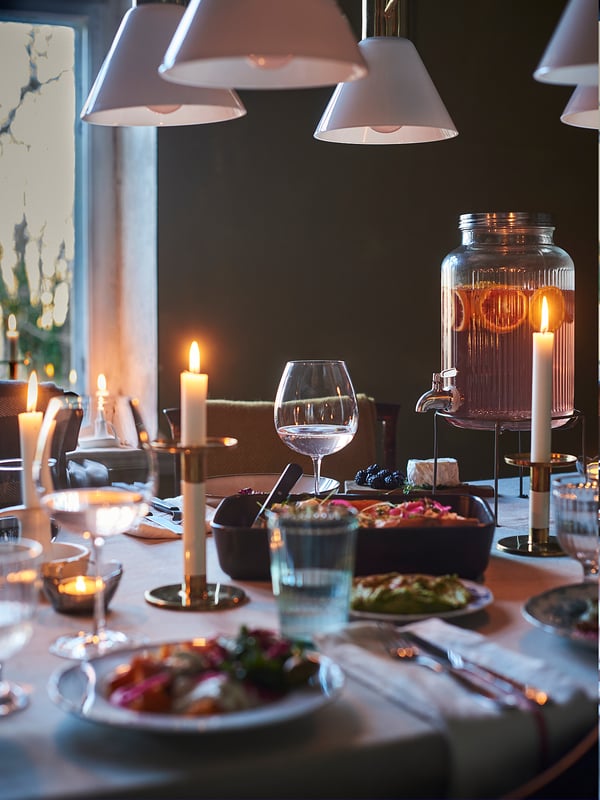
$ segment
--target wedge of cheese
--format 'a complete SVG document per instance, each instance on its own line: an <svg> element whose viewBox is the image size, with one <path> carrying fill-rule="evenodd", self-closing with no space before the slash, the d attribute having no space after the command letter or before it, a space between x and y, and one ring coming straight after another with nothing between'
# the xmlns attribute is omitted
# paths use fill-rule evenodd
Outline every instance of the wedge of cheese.
<svg viewBox="0 0 600 800"><path fill-rule="evenodd" d="M416 459L412 459L407 462L407 482L417 486L424 486L429 487L433 486L434 470L434 459L428 459L422 460ZM437 466L436 487L448 487L455 486L460 484L458 464L455 458L437 458Z"/></svg>

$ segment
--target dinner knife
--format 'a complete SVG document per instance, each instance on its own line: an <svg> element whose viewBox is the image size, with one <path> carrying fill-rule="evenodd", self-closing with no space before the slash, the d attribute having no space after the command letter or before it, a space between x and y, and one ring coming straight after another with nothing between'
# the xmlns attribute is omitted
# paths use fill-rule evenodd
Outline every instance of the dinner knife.
<svg viewBox="0 0 600 800"><path fill-rule="evenodd" d="M422 651L438 659L443 663L453 668L470 674L487 683L493 688L502 692L507 696L513 696L519 705L523 705L524 700L531 708L531 704L542 707L551 701L546 692L529 684L524 683L499 673L492 669L481 665L466 658L450 648L443 648L423 638L411 631L405 630L402 635L412 642Z"/></svg>
<svg viewBox="0 0 600 800"><path fill-rule="evenodd" d="M282 502L287 499L292 489L302 475L303 471L301 466L292 462L287 465L264 502L250 526L251 527L257 524L267 510L275 503Z"/></svg>
<svg viewBox="0 0 600 800"><path fill-rule="evenodd" d="M158 498L152 498L151 505L154 509L171 515L173 521L181 523L182 519L182 511L180 507L168 504Z"/></svg>

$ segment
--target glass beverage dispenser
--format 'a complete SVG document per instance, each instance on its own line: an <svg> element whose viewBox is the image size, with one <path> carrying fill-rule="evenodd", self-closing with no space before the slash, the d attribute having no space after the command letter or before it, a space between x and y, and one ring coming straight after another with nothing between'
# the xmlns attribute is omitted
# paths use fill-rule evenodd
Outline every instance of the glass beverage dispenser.
<svg viewBox="0 0 600 800"><path fill-rule="evenodd" d="M553 242L553 226L549 214L517 212L462 213L459 224L462 235L462 244L444 258L441 269L441 372L434 374L432 389L421 397L417 404L417 411L436 409L454 426L475 429L490 429L529 430L531 420L532 358L533 333L542 329L542 304L545 297L548 309L548 330L554 331L552 424L556 427L566 423L574 411L574 266L570 256Z"/></svg>

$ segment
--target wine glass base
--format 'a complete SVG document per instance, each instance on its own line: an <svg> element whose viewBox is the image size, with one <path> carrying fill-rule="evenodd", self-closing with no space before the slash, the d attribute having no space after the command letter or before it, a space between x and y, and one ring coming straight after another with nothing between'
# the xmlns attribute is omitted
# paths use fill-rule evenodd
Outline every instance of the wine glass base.
<svg viewBox="0 0 600 800"><path fill-rule="evenodd" d="M101 636L90 633L83 633L73 636L66 635L58 638L49 648L50 652L60 657L78 660L84 660L103 655L114 650L134 645L135 641L124 633L112 630L104 630Z"/></svg>
<svg viewBox="0 0 600 800"><path fill-rule="evenodd" d="M9 681L0 681L0 717L6 716L26 708L29 704L29 700L28 693L18 685Z"/></svg>

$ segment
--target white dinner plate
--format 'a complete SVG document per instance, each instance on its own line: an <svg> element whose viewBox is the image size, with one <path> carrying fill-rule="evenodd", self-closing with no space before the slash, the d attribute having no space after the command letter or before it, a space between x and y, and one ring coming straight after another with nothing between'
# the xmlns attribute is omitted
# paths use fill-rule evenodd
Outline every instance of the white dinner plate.
<svg viewBox="0 0 600 800"><path fill-rule="evenodd" d="M244 489L251 489L255 493L269 493L273 488L280 475L276 473L256 473L210 477L206 481L206 498L220 499L236 494ZM310 493L314 492L314 479L312 475L302 475L292 489L294 494ZM325 477L320 478L320 493L333 493L339 490L339 481Z"/></svg>
<svg viewBox="0 0 600 800"><path fill-rule="evenodd" d="M468 580L461 579L462 584L471 592L472 600L463 608L439 612L432 612L420 614L405 614L381 613L350 610L351 619L375 620L389 622L404 623L422 620L432 617L447 619L448 618L472 614L490 605L494 599L491 591L486 587Z"/></svg>
<svg viewBox="0 0 600 800"><path fill-rule="evenodd" d="M567 638L574 642L595 648L598 648L598 630L582 631L577 628L577 621L586 608L588 601L598 596L598 585L589 583L562 585L530 598L526 603L522 610L524 618L534 625L550 633Z"/></svg>
<svg viewBox="0 0 600 800"><path fill-rule="evenodd" d="M58 669L51 677L48 686L49 696L62 710L95 723L150 732L200 734L244 730L289 721L312 713L333 701L341 691L344 681L342 669L328 657L313 652L309 656L319 661L319 671L311 680L311 684L295 689L280 699L252 709L236 712L193 717L173 714L161 714L135 711L111 705L102 693L103 685L119 665L130 661L134 654L158 648L159 644L120 650L116 652Z"/></svg>

